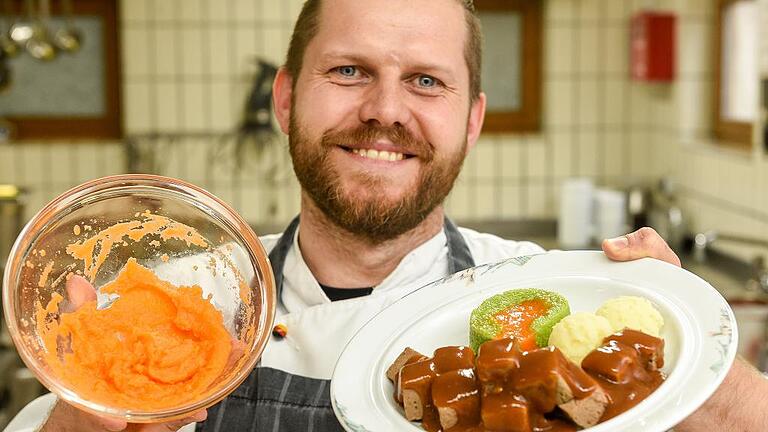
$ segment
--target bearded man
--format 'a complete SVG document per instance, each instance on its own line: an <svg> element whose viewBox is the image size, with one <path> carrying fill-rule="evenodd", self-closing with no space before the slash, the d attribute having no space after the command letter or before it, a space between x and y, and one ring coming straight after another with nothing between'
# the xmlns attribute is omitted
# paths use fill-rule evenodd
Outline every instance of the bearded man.
<svg viewBox="0 0 768 432"><path fill-rule="evenodd" d="M471 0L308 0L298 18L287 57L274 82L274 107L281 129L289 135L291 156L301 187L301 214L280 234L261 238L270 255L280 300L276 322L286 326L291 340L272 339L266 349L258 366L235 392L208 411L180 421L157 425L133 425L131 430L154 431L176 430L186 424L184 431L341 431L331 408L328 380L342 348L365 322L394 301L435 279L472 266L518 255L543 252L532 243L511 241L457 227L444 215L443 203L482 128L486 102L480 86L480 27ZM744 363L737 362L720 391L677 430L755 430L764 429L766 383ZM679 265L679 259L654 231L646 229L604 243L604 250L612 259L627 260L649 256ZM45 422L42 430L123 430L127 423L93 417L59 401ZM52 397L34 402L21 417L53 405ZM740 391L746 406L734 406L728 392ZM16 422L13 430L23 430L24 421Z"/></svg>

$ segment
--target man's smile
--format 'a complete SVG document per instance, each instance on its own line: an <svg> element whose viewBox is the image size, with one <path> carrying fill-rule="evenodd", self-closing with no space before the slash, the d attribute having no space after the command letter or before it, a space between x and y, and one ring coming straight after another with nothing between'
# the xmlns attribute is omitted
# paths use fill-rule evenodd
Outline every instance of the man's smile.
<svg viewBox="0 0 768 432"><path fill-rule="evenodd" d="M380 150L373 148L354 148L343 146L338 146L342 149L348 152L364 158L382 161L396 162L411 158L416 156L410 154L396 151Z"/></svg>

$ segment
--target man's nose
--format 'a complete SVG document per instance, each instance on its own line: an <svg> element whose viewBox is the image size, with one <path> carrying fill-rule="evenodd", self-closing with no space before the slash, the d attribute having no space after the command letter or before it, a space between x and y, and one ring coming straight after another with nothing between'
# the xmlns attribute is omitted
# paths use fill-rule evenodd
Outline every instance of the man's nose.
<svg viewBox="0 0 768 432"><path fill-rule="evenodd" d="M377 123L382 126L389 127L397 125L405 126L410 122L411 116L411 112L406 102L407 93L399 81L393 82L382 80L378 80L366 92L365 99L360 109L360 120L364 123Z"/></svg>

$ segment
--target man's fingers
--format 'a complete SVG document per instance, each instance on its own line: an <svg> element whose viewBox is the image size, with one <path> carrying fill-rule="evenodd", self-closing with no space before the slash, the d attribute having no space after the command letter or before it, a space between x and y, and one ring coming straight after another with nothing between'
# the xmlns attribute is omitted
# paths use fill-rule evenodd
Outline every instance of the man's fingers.
<svg viewBox="0 0 768 432"><path fill-rule="evenodd" d="M191 416L175 421L165 423L146 425L140 429L143 432L173 432L177 431L186 425L191 423L204 421L207 417L207 410L202 410L196 412Z"/></svg>
<svg viewBox="0 0 768 432"><path fill-rule="evenodd" d="M66 282L66 289L70 305L74 311L87 302L96 300L97 297L95 289L89 281L83 277L78 275L71 275Z"/></svg>
<svg viewBox="0 0 768 432"><path fill-rule="evenodd" d="M609 258L618 261L626 261L633 260L645 257L649 257L670 263L677 266L682 266L678 257L656 231L648 227L644 227L639 230L621 237L603 240L602 247L605 253Z"/></svg>
<svg viewBox="0 0 768 432"><path fill-rule="evenodd" d="M117 432L125 430L127 426L127 422L123 420L116 419L104 417L96 417L96 421L99 426L108 431L113 432Z"/></svg>

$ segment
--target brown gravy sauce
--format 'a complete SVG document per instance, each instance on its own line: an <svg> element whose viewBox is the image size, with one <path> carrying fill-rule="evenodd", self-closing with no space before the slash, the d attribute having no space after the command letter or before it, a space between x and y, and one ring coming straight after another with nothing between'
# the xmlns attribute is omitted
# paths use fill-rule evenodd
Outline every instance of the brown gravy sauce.
<svg viewBox="0 0 768 432"><path fill-rule="evenodd" d="M429 432L487 432L498 431L527 432L574 432L579 428L557 409L558 399L564 381L575 399L579 400L588 396L599 387L607 393L609 401L600 422L613 418L638 404L661 384L664 378L659 369L663 364L664 341L637 331L626 329L604 339L603 345L590 353L580 367L567 360L557 348L548 347L522 352L511 338L493 340L481 345L477 358L469 347L461 346L437 348L432 358L415 359L401 368L394 397L402 405L402 390L407 389L415 391L423 403L422 427ZM456 422L450 428L442 429L440 417L446 413Z"/></svg>

